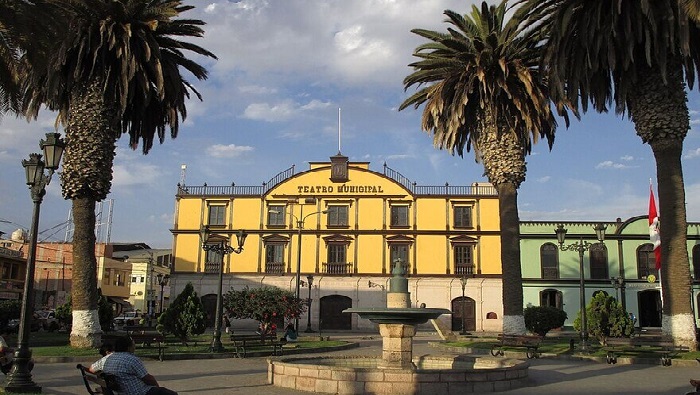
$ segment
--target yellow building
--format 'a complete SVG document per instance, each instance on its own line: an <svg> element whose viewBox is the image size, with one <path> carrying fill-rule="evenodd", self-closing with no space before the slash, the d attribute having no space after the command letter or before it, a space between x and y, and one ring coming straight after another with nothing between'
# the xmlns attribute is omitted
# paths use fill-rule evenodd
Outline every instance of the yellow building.
<svg viewBox="0 0 700 395"><path fill-rule="evenodd" d="M174 266L171 281L172 296L176 296L188 282L192 283L213 318L221 256L203 250L200 229L207 224L213 233L229 238L231 246L236 247L236 232L244 229L248 235L242 253L224 255L223 290L270 285L296 291L298 270L301 278L300 297L311 299L311 315L300 320L312 329L333 330L372 329L375 324L341 312L348 307L380 307L386 304L385 292L393 264L399 260L407 267L412 305L453 309L454 315L440 318L454 330L500 331L502 310L498 199L494 188L488 184L461 186L420 186L385 165L382 172L371 171L368 162L351 162L339 153L328 162L311 162L308 170L296 174L294 167L280 173L261 186L179 186L176 203L173 250Z"/></svg>

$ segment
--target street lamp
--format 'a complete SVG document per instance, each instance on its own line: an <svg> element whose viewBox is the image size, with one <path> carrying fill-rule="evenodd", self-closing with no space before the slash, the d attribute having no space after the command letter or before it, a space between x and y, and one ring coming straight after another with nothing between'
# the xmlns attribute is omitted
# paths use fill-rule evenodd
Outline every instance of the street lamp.
<svg viewBox="0 0 700 395"><path fill-rule="evenodd" d="M564 245L567 230L560 223L555 230L560 249L563 251L577 251L579 255L580 285L580 297L581 319L580 338L581 336L581 351L587 352L587 340L588 336L587 329L587 317L585 291L584 264L584 252L589 250L595 246L602 246L604 241L606 226L602 224L598 224L593 226L599 243L591 243L584 241L581 236L578 242L567 245Z"/></svg>
<svg viewBox="0 0 700 395"><path fill-rule="evenodd" d="M224 256L233 253L240 254L243 250L243 248L247 234L244 230L239 230L236 235L237 239L238 247L234 248L228 244L229 238L218 235L212 235L209 226L205 225L200 232L201 241L203 250L208 252L212 251L218 254L220 259L215 319L215 323L211 348L211 352L223 352L224 350L221 340L221 324L223 305L223 297L222 293L223 279Z"/></svg>
<svg viewBox="0 0 700 395"><path fill-rule="evenodd" d="M305 220L309 217L313 215L320 214L326 214L328 210L323 210L310 213L304 216L300 220L297 216L290 212L290 215L296 220L298 232L297 264L296 270L295 291L296 300L300 300L300 283L301 281L300 276L301 268L302 234L302 230L304 227ZM295 317L295 330L298 334L299 328L299 318ZM280 211L276 210L269 210L270 213L276 214L280 214Z"/></svg>
<svg viewBox="0 0 700 395"><path fill-rule="evenodd" d="M18 333L18 345L11 370L6 379L4 387L7 392L41 392L41 388L33 382L29 366L32 353L29 347L29 341L31 322L33 316L34 298L34 278L40 207L46 192L45 188L49 184L54 171L59 167L65 144L59 133L46 133L46 140L41 140L39 145L44 153L45 162L41 154L33 153L29 155L29 160L22 160L22 165L25 169L26 177L26 183L29 187L32 200L34 204L29 248L20 316L20 325ZM48 174L43 173L46 168Z"/></svg>
<svg viewBox="0 0 700 395"><path fill-rule="evenodd" d="M467 333L465 327L466 309L466 305L465 290L467 283L467 278L466 276L462 276L461 278L460 276L460 281L462 292L461 306L462 314L462 327L460 333L462 335L466 335Z"/></svg>
<svg viewBox="0 0 700 395"><path fill-rule="evenodd" d="M312 300L311 293L314 276L312 275L308 275L307 278L307 282L309 291L308 295L307 304L308 309L307 314L307 327L305 331L307 333L311 333L315 332L311 329L311 312Z"/></svg>
<svg viewBox="0 0 700 395"><path fill-rule="evenodd" d="M163 309L164 287L168 284L170 276L166 274L159 273L157 276L158 284L159 284L161 289L160 292L160 303L159 314L162 314L163 310Z"/></svg>

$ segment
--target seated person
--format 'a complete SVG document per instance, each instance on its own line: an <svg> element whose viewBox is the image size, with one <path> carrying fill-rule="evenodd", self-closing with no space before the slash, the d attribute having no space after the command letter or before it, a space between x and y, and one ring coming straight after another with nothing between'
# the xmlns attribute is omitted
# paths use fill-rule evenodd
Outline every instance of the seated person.
<svg viewBox="0 0 700 395"><path fill-rule="evenodd" d="M0 370L5 374L9 373L12 367L13 359L13 354L14 350L8 346L7 341L9 338L9 331L3 330L0 334Z"/></svg>
<svg viewBox="0 0 700 395"><path fill-rule="evenodd" d="M164 387L160 387L157 381L153 376L149 374L142 361L133 354L135 346L130 336L124 336L116 339L113 352L104 356L101 360L95 363L101 363L102 372L115 376L118 385L121 390L120 393L131 395L177 395L177 392L171 390Z"/></svg>
<svg viewBox="0 0 700 395"><path fill-rule="evenodd" d="M105 357L112 354L114 350L112 344L102 344L99 350L99 354L103 357L100 359L92 364L88 370L93 373L96 373L103 370L104 362L107 359Z"/></svg>
<svg viewBox="0 0 700 395"><path fill-rule="evenodd" d="M282 341L292 342L296 341L298 336L293 324L289 323L286 328L283 336Z"/></svg>

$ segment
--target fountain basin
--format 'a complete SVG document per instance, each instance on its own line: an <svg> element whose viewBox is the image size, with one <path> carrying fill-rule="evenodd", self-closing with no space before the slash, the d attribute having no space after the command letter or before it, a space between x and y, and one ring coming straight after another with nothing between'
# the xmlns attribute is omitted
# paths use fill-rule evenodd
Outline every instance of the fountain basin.
<svg viewBox="0 0 700 395"><path fill-rule="evenodd" d="M343 313L353 313L357 314L362 318L366 319L378 324L395 324L416 325L424 323L431 319L435 319L443 314L452 314L451 310L439 308L350 308L343 310Z"/></svg>
<svg viewBox="0 0 700 395"><path fill-rule="evenodd" d="M378 369L382 362L382 358L367 356L312 357L293 357L268 360L268 382L276 386L310 392L340 394L422 394L441 395L505 391L527 385L529 362L506 358L478 357L461 355L451 356L435 356L427 355L412 359L415 368L407 369Z"/></svg>

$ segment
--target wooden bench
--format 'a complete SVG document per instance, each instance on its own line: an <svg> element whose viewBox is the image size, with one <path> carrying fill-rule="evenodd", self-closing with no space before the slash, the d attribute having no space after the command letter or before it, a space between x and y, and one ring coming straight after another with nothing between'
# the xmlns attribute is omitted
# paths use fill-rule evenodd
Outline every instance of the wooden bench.
<svg viewBox="0 0 700 395"><path fill-rule="evenodd" d="M618 356L623 349L632 347L649 348L653 352L659 353L662 366L671 366L671 359L679 353L689 351L689 347L674 344L672 340L655 337L650 337L638 336L630 338L607 338L605 346L607 351L606 360L608 364L616 364Z"/></svg>
<svg viewBox="0 0 700 395"><path fill-rule="evenodd" d="M498 334L498 344L492 345L490 352L492 356L504 356L504 347L513 348L522 348L526 350L526 355L528 359L537 358L539 357L538 348L541 342L542 338L538 336L512 335Z"/></svg>
<svg viewBox="0 0 700 395"><path fill-rule="evenodd" d="M282 355L282 342L278 341L275 335L245 334L233 334L230 338L235 348L236 355L240 358L245 358L249 348L265 348L267 347L272 348L272 355Z"/></svg>
<svg viewBox="0 0 700 395"><path fill-rule="evenodd" d="M88 370L88 368L78 363L77 368L80 372L84 383L87 390L90 395L100 394L103 395L117 395L117 391L119 390L115 376L101 372L93 373ZM97 388L92 388L92 385L97 385Z"/></svg>
<svg viewBox="0 0 700 395"><path fill-rule="evenodd" d="M133 340L136 348L157 348L159 361L164 361L164 351L166 347L164 335L156 331L155 328L150 327L132 326L127 326L125 329L127 333ZM117 336L113 336L105 337L103 334L103 342L113 342Z"/></svg>

